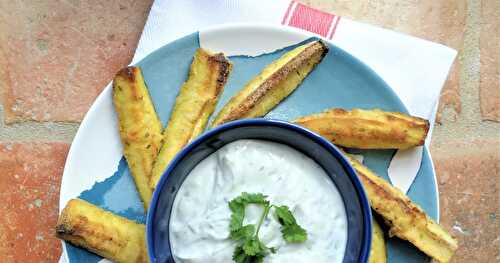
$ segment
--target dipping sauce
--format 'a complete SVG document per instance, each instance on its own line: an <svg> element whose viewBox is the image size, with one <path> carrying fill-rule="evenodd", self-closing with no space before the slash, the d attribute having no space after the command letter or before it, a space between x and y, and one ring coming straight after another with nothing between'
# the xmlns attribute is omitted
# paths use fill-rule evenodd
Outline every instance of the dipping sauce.
<svg viewBox="0 0 500 263"><path fill-rule="evenodd" d="M274 217L273 208L262 225L259 234L260 240L269 247L276 247L277 253L266 255L264 262L274 263L303 262L327 263L342 262L347 242L347 219L343 201L336 187L322 168L313 160L289 146L264 140L239 140L226 145L200 162L190 173L180 188L174 201L170 222L170 244L176 263L199 262L227 263L231 261L236 242L229 239L229 227L231 212L227 203L244 192L265 194L272 204L288 206L299 224L307 231L308 237L306 243L290 244L283 240L279 224ZM263 209L256 205L249 205L246 209L244 224L254 224L258 222Z"/></svg>

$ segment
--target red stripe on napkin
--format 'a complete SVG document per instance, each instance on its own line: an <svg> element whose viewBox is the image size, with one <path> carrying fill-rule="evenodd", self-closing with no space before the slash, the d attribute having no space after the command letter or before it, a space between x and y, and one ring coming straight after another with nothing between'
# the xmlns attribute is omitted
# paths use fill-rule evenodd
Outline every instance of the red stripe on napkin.
<svg viewBox="0 0 500 263"><path fill-rule="evenodd" d="M281 24L303 29L309 31L330 39L332 38L334 34L339 21L341 17L315 9L294 1L291 1L289 6L287 9Z"/></svg>
<svg viewBox="0 0 500 263"><path fill-rule="evenodd" d="M290 12L290 9L291 11L292 7L294 7L296 3L293 1L291 1L286 11L281 24L284 25L288 24L288 20Z"/></svg>
<svg viewBox="0 0 500 263"><path fill-rule="evenodd" d="M337 25L338 25L341 18L340 16L336 16L335 22L334 22L331 30L327 38L329 39L333 39L332 38L336 31L337 27Z"/></svg>

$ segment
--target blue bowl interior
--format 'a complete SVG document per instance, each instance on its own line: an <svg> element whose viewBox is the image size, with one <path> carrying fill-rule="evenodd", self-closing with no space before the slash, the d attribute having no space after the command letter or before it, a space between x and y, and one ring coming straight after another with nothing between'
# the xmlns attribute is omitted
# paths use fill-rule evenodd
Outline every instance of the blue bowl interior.
<svg viewBox="0 0 500 263"><path fill-rule="evenodd" d="M259 119L232 122L210 131L187 146L175 159L164 174L155 191L147 219L147 241L151 262L174 262L172 257L169 239L169 222L174 199L181 185L190 172L199 162L225 145L240 139L257 139L273 141L293 147L316 161L328 174L338 189L344 201L348 222L348 238L344 262L366 262L371 241L371 214L368 202L359 180L351 167L339 151L333 145L317 135L303 128L285 122Z"/></svg>

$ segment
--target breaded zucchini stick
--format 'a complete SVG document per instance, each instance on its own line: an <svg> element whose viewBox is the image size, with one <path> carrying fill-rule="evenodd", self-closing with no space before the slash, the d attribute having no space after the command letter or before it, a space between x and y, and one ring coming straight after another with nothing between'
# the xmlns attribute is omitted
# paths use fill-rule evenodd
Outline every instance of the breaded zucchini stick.
<svg viewBox="0 0 500 263"><path fill-rule="evenodd" d="M328 47L321 41L316 41L298 47L290 51L269 65L256 77L246 84L244 88L237 93L221 110L216 117L212 124L214 127L233 120L264 116L281 101L294 91L303 80L323 58L328 51Z"/></svg>
<svg viewBox="0 0 500 263"><path fill-rule="evenodd" d="M115 77L113 83L113 100L116 111L118 115L120 135L124 149L124 154L146 211L149 206L152 195L152 190L148 185L151 175L153 164L160 148L163 136L161 132L162 126L155 111L153 104L142 76L141 70L137 67L128 67L119 71Z"/></svg>
<svg viewBox="0 0 500 263"><path fill-rule="evenodd" d="M389 234L391 236L396 236L402 239L407 240L413 244L423 252L434 259L438 262L449 262L458 246L456 240L445 230L425 213L419 206L415 204L405 195L398 189L394 187L388 182L378 176L351 156L347 155L352 165L355 169L361 181L368 196L371 207L379 214L383 217L386 224L391 227Z"/></svg>
<svg viewBox="0 0 500 263"><path fill-rule="evenodd" d="M386 246L383 232L380 226L377 221L373 217L372 220L372 227L373 225L372 240L370 254L368 263L386 263L387 259Z"/></svg>
<svg viewBox="0 0 500 263"><path fill-rule="evenodd" d="M429 129L429 123L427 120L395 112L386 112L378 109L370 110L355 109L348 111L337 108L333 108L322 113L306 116L298 119L293 122L307 128L320 134L335 144L346 147L365 149L405 149L420 145L423 145Z"/></svg>
<svg viewBox="0 0 500 263"><path fill-rule="evenodd" d="M183 85L177 98L167 126L163 133L164 141L159 154L154 163L151 180L149 182L150 188L154 189L166 168L175 155L187 144L203 132L206 126L208 119L213 112L232 68L232 64L229 61L222 53L212 54L201 48L197 50L192 62L188 79Z"/></svg>
<svg viewBox="0 0 500 263"><path fill-rule="evenodd" d="M56 229L56 236L73 244L84 248L94 253L118 263L141 263L149 261L147 253L145 237L145 226L102 209L80 199L73 199L69 201L59 217Z"/></svg>

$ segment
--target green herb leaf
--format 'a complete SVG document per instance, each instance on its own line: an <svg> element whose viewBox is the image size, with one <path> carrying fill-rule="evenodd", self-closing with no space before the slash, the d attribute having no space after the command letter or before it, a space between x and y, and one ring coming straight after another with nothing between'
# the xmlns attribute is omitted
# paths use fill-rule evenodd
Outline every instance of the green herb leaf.
<svg viewBox="0 0 500 263"><path fill-rule="evenodd" d="M243 222L245 214L245 206L243 203L239 202L235 199L230 202L229 205L230 210L232 211L230 223L230 229L231 233L237 231L243 226Z"/></svg>
<svg viewBox="0 0 500 263"><path fill-rule="evenodd" d="M243 245L243 249L245 253L246 254L252 256L261 255L265 255L267 249L263 243L256 237L251 237L253 238L247 239Z"/></svg>
<svg viewBox="0 0 500 263"><path fill-rule="evenodd" d="M291 243L301 243L306 241L307 239L307 232L303 228L296 224L292 225L282 226L281 229L282 235L286 242Z"/></svg>
<svg viewBox="0 0 500 263"><path fill-rule="evenodd" d="M230 238L234 240L245 240L251 238L255 233L255 225L251 224L247 225L246 225L230 233Z"/></svg>
<svg viewBox="0 0 500 263"><path fill-rule="evenodd" d="M234 262L239 263L246 263L247 261L247 257L248 257L245 253L243 249L243 246L237 246L234 251L233 254L232 258Z"/></svg>
<svg viewBox="0 0 500 263"><path fill-rule="evenodd" d="M246 254L243 248L243 246L237 246L235 249L234 253L233 251L233 256L232 258L234 262L239 263L261 263L265 262L263 260L265 256L266 255L257 255L253 256L249 255Z"/></svg>
<svg viewBox="0 0 500 263"><path fill-rule="evenodd" d="M249 193L243 192L241 196L237 197L236 200L245 204L269 204L269 201L265 199L268 197L260 193Z"/></svg>
<svg viewBox="0 0 500 263"><path fill-rule="evenodd" d="M287 206L274 206L275 210L275 214L277 218L279 223L283 226L284 225L292 225L296 224L296 221L293 215Z"/></svg>
<svg viewBox="0 0 500 263"><path fill-rule="evenodd" d="M275 206L275 214L277 218L279 223L282 225L281 230L283 237L287 243L301 243L307 241L307 233L305 229L298 225L295 218L287 206Z"/></svg>

